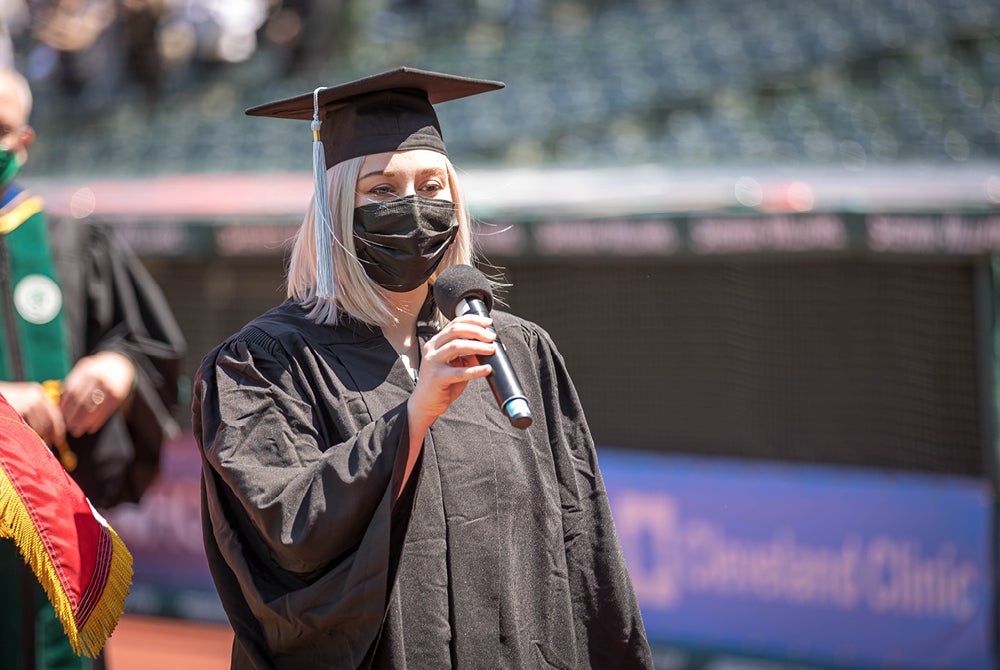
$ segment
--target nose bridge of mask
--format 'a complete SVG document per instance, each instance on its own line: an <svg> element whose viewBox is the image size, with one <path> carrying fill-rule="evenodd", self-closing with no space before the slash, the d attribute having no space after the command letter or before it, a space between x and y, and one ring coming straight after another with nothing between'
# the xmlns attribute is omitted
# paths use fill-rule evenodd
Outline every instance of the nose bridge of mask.
<svg viewBox="0 0 1000 670"><path fill-rule="evenodd" d="M408 236L414 233L434 234L447 230L454 222L454 203L447 200L437 200L416 194L363 205L356 209L355 228L357 232L372 235Z"/></svg>
<svg viewBox="0 0 1000 670"><path fill-rule="evenodd" d="M429 209L454 206L452 202L447 200L431 198L417 193L412 193L368 205L372 207L378 207L387 212L398 213L411 212L419 212Z"/></svg>

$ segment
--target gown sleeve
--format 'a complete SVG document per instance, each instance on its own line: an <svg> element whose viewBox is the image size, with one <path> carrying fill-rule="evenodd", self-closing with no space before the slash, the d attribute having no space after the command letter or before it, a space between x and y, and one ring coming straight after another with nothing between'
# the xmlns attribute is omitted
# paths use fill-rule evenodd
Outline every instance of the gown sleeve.
<svg viewBox="0 0 1000 670"><path fill-rule="evenodd" d="M337 653L360 662L377 631L384 610L390 536L389 488L397 448L406 434L405 401L377 417L366 417L356 404L338 395L326 369L310 351L286 352L276 339L251 326L205 358L195 383L194 431L203 453L203 496L206 512L205 539L210 565L224 604L241 603L229 613L241 641L258 640L266 655L297 647L295 641L320 628L340 646ZM245 602L254 616L246 617Z"/></svg>
<svg viewBox="0 0 1000 670"><path fill-rule="evenodd" d="M313 393L295 382L294 364L275 349L267 351L253 343L237 342L220 350L214 361L214 384L206 379L198 391L205 408L202 420L205 456L221 483L226 486L267 545L274 561L284 570L301 574L314 572L357 543L388 486L404 413L403 406L348 435L342 435L338 444L326 444L316 424L313 404L306 399ZM387 458L383 453L383 445L391 447ZM337 399L323 398L332 405Z"/></svg>

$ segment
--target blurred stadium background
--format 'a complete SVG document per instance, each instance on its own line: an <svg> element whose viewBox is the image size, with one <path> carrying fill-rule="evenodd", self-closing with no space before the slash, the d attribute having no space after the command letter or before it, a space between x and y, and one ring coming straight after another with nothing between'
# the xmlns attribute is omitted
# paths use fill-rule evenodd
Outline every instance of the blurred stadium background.
<svg viewBox="0 0 1000 670"><path fill-rule="evenodd" d="M661 668L988 668L996 666L996 314L1000 241L1000 2L996 0L228 0L3 0L4 55L30 77L36 96L32 121L39 136L24 176L59 214L108 221L133 243L163 287L190 341L189 375L210 346L283 297L284 252L310 196L308 124L244 117L243 108L403 64L507 81L508 89L439 110L453 160L464 171L485 257L507 273L509 308L549 329L570 365L598 444L623 543ZM168 449L162 479L142 506L112 511L111 519L137 556L130 612L204 622L224 621L200 556L197 453L187 433Z"/></svg>

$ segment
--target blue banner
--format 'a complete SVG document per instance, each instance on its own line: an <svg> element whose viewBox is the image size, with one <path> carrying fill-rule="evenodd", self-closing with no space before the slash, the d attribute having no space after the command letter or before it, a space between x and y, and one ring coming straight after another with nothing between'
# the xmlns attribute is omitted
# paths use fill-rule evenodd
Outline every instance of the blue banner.
<svg viewBox="0 0 1000 670"><path fill-rule="evenodd" d="M604 448L598 453L622 544L651 640L678 645L834 665L969 669L992 668L995 656L993 645L992 490L986 482L975 479L824 467L632 453Z"/></svg>

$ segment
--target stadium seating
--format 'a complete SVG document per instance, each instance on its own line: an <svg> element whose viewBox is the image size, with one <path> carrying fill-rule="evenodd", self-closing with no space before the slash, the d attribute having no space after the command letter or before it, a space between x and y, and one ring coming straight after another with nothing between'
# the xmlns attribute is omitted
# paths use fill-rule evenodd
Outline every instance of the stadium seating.
<svg viewBox="0 0 1000 670"><path fill-rule="evenodd" d="M397 65L400 52L417 66L506 80L508 89L454 106L442 105L439 112L456 160L464 162L558 164L667 162L673 165L772 162L845 165L900 161L959 162L1000 158L1000 5L989 0L705 0L697 2L622 3L569 20L517 26L471 24L458 27L455 34L385 30L394 48L373 42L357 60L365 65L331 67L322 81L338 81ZM241 109L271 99L301 93L320 83L311 76L269 77L267 49L261 49L251 63L210 70L189 78L164 104L152 107L124 97L94 113L83 112L44 81L37 83L39 106L51 110L34 118L41 140L32 159L34 173L94 172L124 174L243 169L307 170L309 133L301 124L244 118Z"/></svg>

